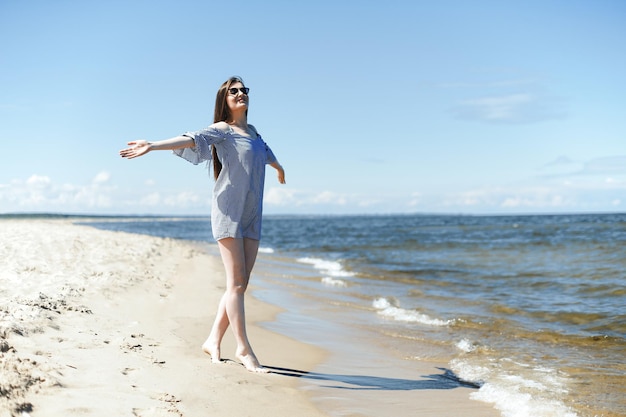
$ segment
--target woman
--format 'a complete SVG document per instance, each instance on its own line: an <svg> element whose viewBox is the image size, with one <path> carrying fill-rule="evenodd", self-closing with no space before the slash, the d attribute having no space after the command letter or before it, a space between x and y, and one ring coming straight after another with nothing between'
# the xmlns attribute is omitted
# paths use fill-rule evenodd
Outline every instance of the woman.
<svg viewBox="0 0 626 417"><path fill-rule="evenodd" d="M221 362L220 345L227 328L231 325L237 342L236 356L250 372L268 372L259 362L253 351L247 336L245 324L244 296L257 255L261 233L261 222L265 164L268 164L277 170L279 183L285 184L285 171L254 127L247 122L249 98L248 91L240 77L230 77L217 92L213 124L203 130L156 142L141 140L128 142L129 147L119 152L122 157L131 159L155 150L173 150L175 154L195 164L208 159L213 162L215 182L211 218L213 235L217 242L225 269L227 281L226 290L219 304L216 317L209 336L202 346L203 351L210 355L214 363Z"/></svg>

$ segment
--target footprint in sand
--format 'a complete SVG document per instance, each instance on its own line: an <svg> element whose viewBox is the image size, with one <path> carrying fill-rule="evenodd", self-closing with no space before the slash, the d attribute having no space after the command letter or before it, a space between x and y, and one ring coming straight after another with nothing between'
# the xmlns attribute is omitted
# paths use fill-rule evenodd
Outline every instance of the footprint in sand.
<svg viewBox="0 0 626 417"><path fill-rule="evenodd" d="M138 370L135 368L127 368L129 367L125 368L120 372L124 375L127 375L132 372Z"/></svg>
<svg viewBox="0 0 626 417"><path fill-rule="evenodd" d="M161 407L154 407L147 409L132 409L133 416L138 417L170 417L174 416L183 417L182 412L178 409L177 404L182 401L178 399L173 395L168 393L163 393L157 398L152 397L166 404Z"/></svg>

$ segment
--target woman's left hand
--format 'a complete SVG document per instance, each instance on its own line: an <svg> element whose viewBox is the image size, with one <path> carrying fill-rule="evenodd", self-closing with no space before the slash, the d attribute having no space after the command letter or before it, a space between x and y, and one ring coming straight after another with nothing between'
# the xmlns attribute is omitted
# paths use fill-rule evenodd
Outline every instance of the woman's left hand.
<svg viewBox="0 0 626 417"><path fill-rule="evenodd" d="M270 164L273 168L277 170L278 176L278 180L280 184L284 184L286 183L285 178L285 173L283 168L281 164L276 161Z"/></svg>
<svg viewBox="0 0 626 417"><path fill-rule="evenodd" d="M279 170L278 168L278 180L280 184L286 184L285 177L285 173L283 168L281 166Z"/></svg>

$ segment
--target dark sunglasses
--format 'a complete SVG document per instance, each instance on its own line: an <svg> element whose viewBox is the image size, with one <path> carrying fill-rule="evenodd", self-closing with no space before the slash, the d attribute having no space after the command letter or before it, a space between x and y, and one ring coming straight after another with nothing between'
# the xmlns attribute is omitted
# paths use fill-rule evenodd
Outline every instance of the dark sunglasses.
<svg viewBox="0 0 626 417"><path fill-rule="evenodd" d="M230 94L235 95L236 95L238 91L240 91L244 94L247 95L250 89L246 87L242 87L244 88L229 88L228 90Z"/></svg>

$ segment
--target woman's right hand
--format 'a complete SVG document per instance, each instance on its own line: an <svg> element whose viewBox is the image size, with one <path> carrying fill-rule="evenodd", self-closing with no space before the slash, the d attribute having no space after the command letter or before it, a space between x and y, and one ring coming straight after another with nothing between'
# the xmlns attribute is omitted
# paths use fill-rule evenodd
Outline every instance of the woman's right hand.
<svg viewBox="0 0 626 417"><path fill-rule="evenodd" d="M151 150L151 143L145 140L139 140L135 141L131 141L126 144L130 146L124 149L119 152L121 157L129 159L135 158L143 155L147 153Z"/></svg>

